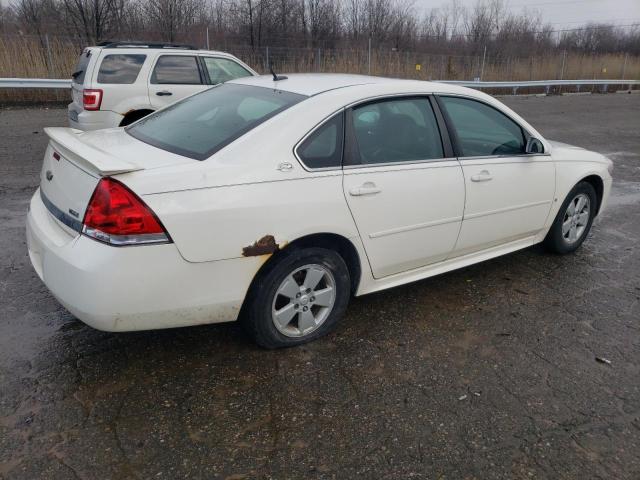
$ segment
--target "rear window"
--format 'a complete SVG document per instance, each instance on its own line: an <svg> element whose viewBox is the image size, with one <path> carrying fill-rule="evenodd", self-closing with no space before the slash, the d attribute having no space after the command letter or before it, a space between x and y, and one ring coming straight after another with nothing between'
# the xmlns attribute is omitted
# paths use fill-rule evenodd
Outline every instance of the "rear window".
<svg viewBox="0 0 640 480"><path fill-rule="evenodd" d="M99 70L97 81L102 84L131 84L135 82L147 55L123 54L112 54L104 57Z"/></svg>
<svg viewBox="0 0 640 480"><path fill-rule="evenodd" d="M265 121L306 98L302 95L261 87L230 84L222 84L178 102L141 120L126 129L129 134L144 142L167 151L198 160L205 159Z"/></svg>
<svg viewBox="0 0 640 480"><path fill-rule="evenodd" d="M72 79L73 83L79 84L83 84L85 76L90 60L91 54L90 50L86 50L82 52L82 53L72 73Z"/></svg>

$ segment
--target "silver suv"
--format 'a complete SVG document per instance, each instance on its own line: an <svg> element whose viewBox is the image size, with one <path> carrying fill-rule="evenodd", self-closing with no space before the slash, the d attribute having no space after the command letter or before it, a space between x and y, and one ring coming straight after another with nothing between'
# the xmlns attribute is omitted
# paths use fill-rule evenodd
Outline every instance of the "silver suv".
<svg viewBox="0 0 640 480"><path fill-rule="evenodd" d="M203 50L190 46L161 43L106 42L83 50L72 76L72 103L68 105L69 124L73 129L90 130L128 125L156 110L187 96L217 84L236 78L258 75L254 70L234 56L223 52Z"/></svg>

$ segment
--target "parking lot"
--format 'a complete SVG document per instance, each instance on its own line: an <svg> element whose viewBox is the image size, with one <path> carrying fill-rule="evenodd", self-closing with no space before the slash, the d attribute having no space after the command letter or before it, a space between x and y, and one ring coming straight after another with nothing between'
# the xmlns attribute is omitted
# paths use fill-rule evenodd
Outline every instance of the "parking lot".
<svg viewBox="0 0 640 480"><path fill-rule="evenodd" d="M548 137L608 154L615 161L614 188L608 211L596 223L588 240L575 255L553 256L536 247L435 278L353 300L345 318L333 334L303 347L276 351L259 350L235 324L124 334L100 333L74 319L51 296L29 264L23 227L29 199L36 187L46 140L43 127L66 125L64 108L0 110L0 457L0 479L269 478L422 478L426 479L559 478L640 479L640 189L640 94L500 98Z"/></svg>

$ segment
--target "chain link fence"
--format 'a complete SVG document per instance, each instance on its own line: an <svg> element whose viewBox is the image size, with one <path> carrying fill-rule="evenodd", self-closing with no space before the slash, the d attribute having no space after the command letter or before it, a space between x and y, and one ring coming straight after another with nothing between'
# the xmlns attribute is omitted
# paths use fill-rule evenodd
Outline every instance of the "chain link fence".
<svg viewBox="0 0 640 480"><path fill-rule="evenodd" d="M255 47L224 43L221 48L235 55L263 74L268 72L271 65L278 73L307 72L325 72L365 74L425 80L467 80L502 81L611 78L624 79L640 79L640 58L623 54L615 55L592 55L562 52L524 58L495 56L489 51L482 55L448 55L377 48L341 48L337 49L294 47ZM54 36L0 35L0 77L45 78L68 78L84 45L78 38ZM2 91L0 95L0 102L50 100L65 100L68 96L67 92ZM211 49L220 48L212 44ZM525 90L518 93L529 93Z"/></svg>

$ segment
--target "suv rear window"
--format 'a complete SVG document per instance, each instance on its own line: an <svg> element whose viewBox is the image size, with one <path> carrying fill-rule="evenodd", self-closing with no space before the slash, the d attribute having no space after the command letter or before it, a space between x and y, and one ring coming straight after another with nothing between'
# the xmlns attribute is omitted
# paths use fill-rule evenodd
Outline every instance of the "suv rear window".
<svg viewBox="0 0 640 480"><path fill-rule="evenodd" d="M196 57L192 56L164 55L157 60L151 79L151 84L200 84L202 83Z"/></svg>
<svg viewBox="0 0 640 480"><path fill-rule="evenodd" d="M79 84L83 84L87 68L89 64L90 60L91 54L90 50L86 50L82 52L82 53L76 65L72 74L72 79L73 83Z"/></svg>
<svg viewBox="0 0 640 480"><path fill-rule="evenodd" d="M167 151L202 161L267 120L306 98L306 96L264 87L230 84L222 84L178 102L141 120L126 129L129 134L144 142Z"/></svg>
<svg viewBox="0 0 640 480"><path fill-rule="evenodd" d="M131 84L135 82L147 55L139 54L112 54L104 57L101 64L98 75L97 82L103 84Z"/></svg>

